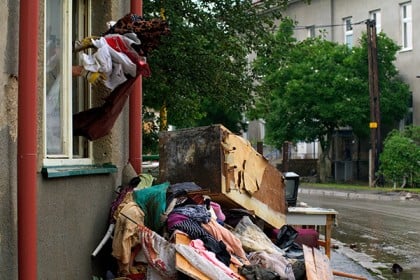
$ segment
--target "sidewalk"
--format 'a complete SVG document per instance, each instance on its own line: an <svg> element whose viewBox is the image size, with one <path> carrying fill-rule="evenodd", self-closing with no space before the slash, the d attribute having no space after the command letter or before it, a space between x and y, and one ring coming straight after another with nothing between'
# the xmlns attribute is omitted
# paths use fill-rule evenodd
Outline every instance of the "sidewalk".
<svg viewBox="0 0 420 280"><path fill-rule="evenodd" d="M391 192L387 192L376 189L358 190L338 190L327 188L313 187L306 183L305 183L299 186L298 193L311 194L324 196L339 197L349 199L358 199L375 200L386 201L407 199L407 193ZM338 249L333 249L331 259L331 267L335 270L341 271L365 277L369 280L385 279L378 276L374 276L369 272L367 268L362 265L364 256L357 256L358 254L349 248L345 248L342 243L334 239L333 243L338 245ZM340 277L336 277L333 279L344 279ZM358 258L361 263L356 261ZM412 196L408 195L411 199Z"/></svg>
<svg viewBox="0 0 420 280"><path fill-rule="evenodd" d="M354 261L341 252L335 251L337 250L332 250L331 263L331 267L335 270L336 270L353 274L365 277L369 280L374 280L378 279L371 275L368 271L368 270L358 263ZM338 279L344 279L341 277L334 277Z"/></svg>
<svg viewBox="0 0 420 280"><path fill-rule="evenodd" d="M380 188L375 188L363 190L336 190L332 188L326 188L314 187L307 183L303 183L299 186L298 193L311 194L322 195L327 196L344 197L348 199L363 199L378 200L389 201L393 200L416 199L420 199L419 195L408 192L395 192L381 191Z"/></svg>

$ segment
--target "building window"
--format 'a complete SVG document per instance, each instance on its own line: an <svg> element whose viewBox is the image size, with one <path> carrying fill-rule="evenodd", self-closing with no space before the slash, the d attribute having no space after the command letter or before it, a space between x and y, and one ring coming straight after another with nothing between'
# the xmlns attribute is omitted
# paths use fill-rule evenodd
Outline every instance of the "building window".
<svg viewBox="0 0 420 280"><path fill-rule="evenodd" d="M350 17L343 19L344 29L344 43L350 48L352 48L353 44L353 33L352 18Z"/></svg>
<svg viewBox="0 0 420 280"><path fill-rule="evenodd" d="M409 2L407 3L401 4L401 34L402 42L401 42L403 50L412 49L412 10L411 3Z"/></svg>
<svg viewBox="0 0 420 280"><path fill-rule="evenodd" d="M376 25L376 32L377 34L381 32L381 14L380 10L374 10L369 13L370 15L370 19L375 21Z"/></svg>
<svg viewBox="0 0 420 280"><path fill-rule="evenodd" d="M45 0L45 30L44 92L44 165L90 164L91 144L84 137L73 137L72 128L72 115L89 108L91 94L89 84L81 77L72 77L72 65L79 65L79 53L72 53L72 41L84 38L90 34L90 22L91 0Z"/></svg>
<svg viewBox="0 0 420 280"><path fill-rule="evenodd" d="M313 25L309 26L306 27L307 31L307 37L310 38L314 38L315 36L315 26Z"/></svg>

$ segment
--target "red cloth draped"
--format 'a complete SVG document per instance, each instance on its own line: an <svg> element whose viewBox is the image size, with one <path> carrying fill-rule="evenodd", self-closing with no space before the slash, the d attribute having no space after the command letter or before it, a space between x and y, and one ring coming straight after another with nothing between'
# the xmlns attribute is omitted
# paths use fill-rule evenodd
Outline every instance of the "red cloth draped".
<svg viewBox="0 0 420 280"><path fill-rule="evenodd" d="M73 115L73 136L83 136L92 141L107 135L111 130L116 120L120 114L131 92L131 89L138 76L134 78L128 78L128 80L113 90L105 99L105 103L101 106L77 113Z"/></svg>

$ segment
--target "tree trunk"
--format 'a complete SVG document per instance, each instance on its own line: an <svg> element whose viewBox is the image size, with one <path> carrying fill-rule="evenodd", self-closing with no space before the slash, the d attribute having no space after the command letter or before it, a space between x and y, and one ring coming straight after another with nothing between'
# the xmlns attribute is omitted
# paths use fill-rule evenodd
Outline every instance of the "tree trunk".
<svg viewBox="0 0 420 280"><path fill-rule="evenodd" d="M321 183L324 183L329 181L329 177L330 179L332 176L331 161L328 156L323 153L320 155L319 164L319 179Z"/></svg>
<svg viewBox="0 0 420 280"><path fill-rule="evenodd" d="M331 147L330 142L331 144L332 133L330 133L324 138L320 137L321 151L320 157L318 163L319 164L318 168L319 172L319 179L321 183L324 183L328 181L328 178L331 178L332 175L331 162L329 154L330 154Z"/></svg>
<svg viewBox="0 0 420 280"><path fill-rule="evenodd" d="M164 102L160 109L160 126L159 124L160 131L168 131L168 127L167 112L166 102Z"/></svg>

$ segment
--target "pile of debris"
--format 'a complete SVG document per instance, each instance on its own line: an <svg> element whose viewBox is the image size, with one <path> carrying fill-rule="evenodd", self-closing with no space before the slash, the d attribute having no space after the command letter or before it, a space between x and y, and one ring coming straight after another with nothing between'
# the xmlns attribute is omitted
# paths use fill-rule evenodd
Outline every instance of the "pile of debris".
<svg viewBox="0 0 420 280"><path fill-rule="evenodd" d="M198 279L303 279L305 274L304 267L303 252L300 246L293 242L295 235L290 235L290 227L284 226L281 230L268 231L253 212L242 208L226 209L211 198L204 189L192 182L187 182L172 184L168 182L152 185L146 185L136 177L131 180L129 185L121 189L111 208L110 224L113 225L112 255L117 263L118 271L109 271L108 276L113 275L111 279ZM146 173L139 177L147 178Z"/></svg>
<svg viewBox="0 0 420 280"><path fill-rule="evenodd" d="M305 266L302 247L294 241L298 232L286 224L287 203L285 197L284 176L261 155L255 151L249 142L220 125L211 126L160 133L159 180L153 180L151 174L142 174L131 179L128 185L121 189L111 208L109 236L113 231L112 255L118 264L110 279L303 279L305 275Z"/></svg>

